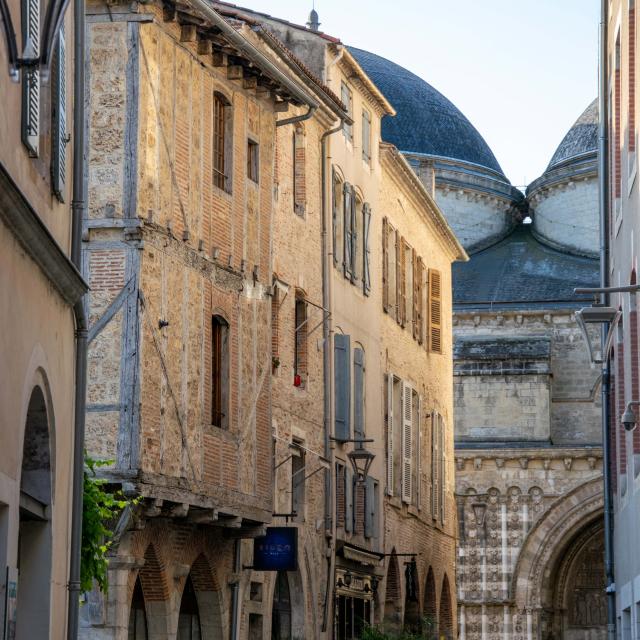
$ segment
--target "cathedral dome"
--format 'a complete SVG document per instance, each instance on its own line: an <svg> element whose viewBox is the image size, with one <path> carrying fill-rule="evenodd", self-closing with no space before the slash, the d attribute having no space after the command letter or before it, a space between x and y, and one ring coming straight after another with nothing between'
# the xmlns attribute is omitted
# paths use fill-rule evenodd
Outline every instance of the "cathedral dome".
<svg viewBox="0 0 640 640"><path fill-rule="evenodd" d="M576 159L586 154L597 152L598 136L598 103L596 98L585 110L567 133L556 150L546 170L549 171L568 160Z"/></svg>
<svg viewBox="0 0 640 640"><path fill-rule="evenodd" d="M597 181L598 101L594 100L579 117L560 143L543 175L528 186L527 196L533 221L533 231L540 240L561 250L588 256L597 256L599 244L598 189Z"/></svg>
<svg viewBox="0 0 640 640"><path fill-rule="evenodd" d="M385 117L382 122L382 139L393 144L403 153L426 155L463 161L490 169L504 178L504 174L494 155L481 135L463 114L445 97L433 87L410 71L382 57L350 46L349 50L363 69L394 107L397 113L395 117Z"/></svg>

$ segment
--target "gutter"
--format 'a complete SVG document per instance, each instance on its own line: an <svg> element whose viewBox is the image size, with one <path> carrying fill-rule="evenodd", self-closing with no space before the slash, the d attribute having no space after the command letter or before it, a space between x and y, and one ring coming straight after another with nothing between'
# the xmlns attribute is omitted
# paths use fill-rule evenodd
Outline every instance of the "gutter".
<svg viewBox="0 0 640 640"><path fill-rule="evenodd" d="M608 355L604 351L609 329L608 322L602 326L601 340L603 349L602 382L601 388L602 398L602 425L604 516L604 545L607 606L607 640L616 640L616 589L614 579L613 514L613 504L611 470L611 452L609 435L612 427L610 419L610 376ZM600 286L606 289L609 285L608 270L609 248L608 207L609 202L608 161L608 97L608 0L601 0L599 68L599 114L598 137L598 175L600 226ZM609 302L607 293L602 293L600 302L605 305Z"/></svg>
<svg viewBox="0 0 640 640"><path fill-rule="evenodd" d="M318 101L298 84L294 82L232 26L204 0L189 0L190 5L221 31L223 35L259 67L267 71L271 77L285 87L292 96L301 103L317 109L319 105Z"/></svg>
<svg viewBox="0 0 640 640"><path fill-rule="evenodd" d="M76 329L74 424L73 467L72 472L72 521L70 551L68 616L67 625L67 640L76 640L78 636L81 562L82 528L84 477L84 440L85 432L88 323L82 297L74 306ZM71 259L79 272L82 268L82 228L86 205L86 188L84 179L85 151L85 0L74 0L74 95L73 118L73 179Z"/></svg>
<svg viewBox="0 0 640 640"><path fill-rule="evenodd" d="M330 247L328 237L329 222L328 218L327 195L327 137L341 131L344 125L344 119L341 119L339 125L323 133L321 137L321 209L322 223L321 240L322 262L322 305L327 312L323 322L323 385L324 389L323 414L324 456L329 462L329 468L324 471L325 493L325 532L329 531L327 555L327 579L323 606L322 633L329 632L329 623L334 617L331 605L334 601L333 592L333 578L335 567L336 520L333 516L334 495L333 470L335 465L333 455L334 450L331 439L332 379L331 340L331 292L330 288L331 264Z"/></svg>

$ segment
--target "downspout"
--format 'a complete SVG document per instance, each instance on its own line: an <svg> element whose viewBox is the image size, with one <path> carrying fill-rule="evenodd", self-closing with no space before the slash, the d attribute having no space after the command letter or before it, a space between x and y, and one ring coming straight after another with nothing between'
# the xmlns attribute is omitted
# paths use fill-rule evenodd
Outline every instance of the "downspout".
<svg viewBox="0 0 640 640"><path fill-rule="evenodd" d="M240 626L239 622L240 616L240 601L239 594L241 566L241 539L236 539L234 542L234 566L235 580L232 585L232 612L230 634L230 640L239 640L239 634Z"/></svg>
<svg viewBox="0 0 640 640"><path fill-rule="evenodd" d="M323 412L324 454L329 463L329 469L325 470L325 531L330 528L331 532L327 560L327 578L323 611L322 632L327 633L332 626L333 580L335 559L336 520L333 516L334 497L333 493L334 485L332 481L334 468L333 449L331 442L331 408L332 388L330 307L331 301L330 276L331 260L328 237L329 226L327 200L327 138L342 129L345 121L344 117L338 126L324 132L321 138L321 204L322 230L321 234L322 266L322 305L325 310L325 318L323 324L323 382L324 389Z"/></svg>
<svg viewBox="0 0 640 640"><path fill-rule="evenodd" d="M307 112L303 114L280 120L276 120L276 127L284 126L289 124L293 124L304 121L311 118L317 109L317 106L310 105Z"/></svg>
<svg viewBox="0 0 640 640"><path fill-rule="evenodd" d="M601 390L602 396L602 412L604 516L604 544L607 605L607 640L616 640L616 589L614 579L613 515L613 507L611 473L611 452L609 435L612 427L610 423L610 376L608 355L604 351L609 327L606 323L602 328L602 349L603 357ZM598 167L600 228L600 286L606 289L609 285L608 271L609 245L608 213L609 195L608 168L608 63L608 15L607 4L609 0L601 0L599 86L599 122ZM608 294L602 293L600 303L608 304Z"/></svg>
<svg viewBox="0 0 640 640"><path fill-rule="evenodd" d="M79 602L80 594L82 521L84 477L84 441L86 401L87 345L87 332L88 326L83 298L74 304L76 331L74 433L72 482L72 523L70 547L69 590L67 632L67 640L76 640L78 636L79 622ZM74 94L73 117L73 173L71 261L82 274L82 229L86 203L86 191L84 178L85 156L84 150L85 142L85 4L84 0L74 0Z"/></svg>

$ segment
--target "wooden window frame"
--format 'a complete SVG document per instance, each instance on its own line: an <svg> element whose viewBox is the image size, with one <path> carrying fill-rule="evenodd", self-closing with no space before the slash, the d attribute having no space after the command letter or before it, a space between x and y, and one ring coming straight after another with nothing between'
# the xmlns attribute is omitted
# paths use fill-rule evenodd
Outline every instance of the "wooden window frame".
<svg viewBox="0 0 640 640"><path fill-rule="evenodd" d="M212 164L213 181L214 187L231 194L231 174L232 166L231 155L232 135L231 112L231 104L225 96L217 91L213 93L213 117Z"/></svg>
<svg viewBox="0 0 640 640"><path fill-rule="evenodd" d="M211 425L223 429L229 429L229 382L230 368L229 364L230 330L229 324L225 318L219 315L213 315L211 321Z"/></svg>
<svg viewBox="0 0 640 640"><path fill-rule="evenodd" d="M259 183L259 143L251 138L247 138L247 178L251 181L257 184Z"/></svg>

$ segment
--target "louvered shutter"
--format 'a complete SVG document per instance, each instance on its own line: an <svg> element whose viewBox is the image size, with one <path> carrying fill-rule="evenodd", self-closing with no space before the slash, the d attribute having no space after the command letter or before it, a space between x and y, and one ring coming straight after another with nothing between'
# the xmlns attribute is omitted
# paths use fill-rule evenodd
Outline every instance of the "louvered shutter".
<svg viewBox="0 0 640 640"><path fill-rule="evenodd" d="M353 532L354 516L354 483L353 472L349 467L345 467L345 532Z"/></svg>
<svg viewBox="0 0 640 640"><path fill-rule="evenodd" d="M363 266L362 264L363 272L363 293L368 296L370 292L371 288L370 259L370 245L369 241L371 216L371 209L369 204L365 203L363 206Z"/></svg>
<svg viewBox="0 0 640 640"><path fill-rule="evenodd" d="M394 473L393 442L394 419L393 410L393 374L387 374L386 379L386 470L386 491L387 495L392 496L394 492Z"/></svg>
<svg viewBox="0 0 640 640"><path fill-rule="evenodd" d="M345 486L346 482L345 477L345 467L337 462L335 469L336 473L336 527L345 527L345 513L346 509L345 496Z"/></svg>
<svg viewBox="0 0 640 640"><path fill-rule="evenodd" d="M401 237L397 229L395 232L395 260L396 280L395 313L396 321L402 325L401 298L402 270L401 266L402 250L402 244Z"/></svg>
<svg viewBox="0 0 640 640"><path fill-rule="evenodd" d="M353 353L354 363L354 439L363 438L365 434L364 415L364 351L360 348L355 348Z"/></svg>
<svg viewBox="0 0 640 640"><path fill-rule="evenodd" d="M419 299L419 287L418 264L418 258L415 249L412 249L412 314L413 338L418 340L419 321L418 317Z"/></svg>
<svg viewBox="0 0 640 640"><path fill-rule="evenodd" d="M365 529L364 533L366 538L370 538L374 536L374 520L376 511L375 500L375 481L371 476L367 476L365 488Z"/></svg>
<svg viewBox="0 0 640 640"><path fill-rule="evenodd" d="M340 182L334 168L333 173L332 205L332 219L333 225L332 229L333 237L333 257L334 265L338 266L342 252L342 248L337 247L337 232L339 221L338 216L340 199L342 196L340 188Z"/></svg>
<svg viewBox="0 0 640 640"><path fill-rule="evenodd" d="M358 241L360 240L358 237L357 212L357 204L355 190L352 185L351 190L350 204L351 208L351 249L350 253L351 259L351 281L356 282L358 275L358 269L359 265L357 264L358 248Z"/></svg>
<svg viewBox="0 0 640 640"><path fill-rule="evenodd" d="M418 257L417 261L416 278L418 284L417 289L417 339L419 344L423 344L424 338L424 279L425 269L423 261L421 257Z"/></svg>
<svg viewBox="0 0 640 640"><path fill-rule="evenodd" d="M38 69L34 67L29 69L25 68L23 72L22 85L22 112L21 137L31 156L37 157L39 153L40 77ZM40 32L40 0L22 0L22 9L21 13L22 23L22 44L30 42L30 51L36 58L39 54Z"/></svg>
<svg viewBox="0 0 640 640"><path fill-rule="evenodd" d="M446 458L445 439L444 420L442 416L438 414L439 422L439 427L438 431L439 437L439 464L440 468L439 479L439 487L440 493L439 497L440 515L441 524L445 522L445 516L446 504L445 500L446 482L445 456Z"/></svg>
<svg viewBox="0 0 640 640"><path fill-rule="evenodd" d="M416 440L416 501L418 510L421 510L422 506L422 423L422 400L421 396L418 396L417 403L417 416L414 417Z"/></svg>
<svg viewBox="0 0 640 640"><path fill-rule="evenodd" d="M384 312L388 313L389 309L389 265L388 261L389 257L388 244L388 221L386 217L384 217L382 223L382 288L383 310Z"/></svg>
<svg viewBox="0 0 640 640"><path fill-rule="evenodd" d="M437 353L442 353L442 335L441 316L442 312L441 299L441 276L440 271L433 269L429 269L429 339L430 351Z"/></svg>
<svg viewBox="0 0 640 640"><path fill-rule="evenodd" d="M431 504L432 518L437 519L439 512L439 481L438 483L439 467L439 417L437 413L433 411L431 422L431 473L432 477L431 488Z"/></svg>
<svg viewBox="0 0 640 640"><path fill-rule="evenodd" d="M350 336L341 334L335 334L334 339L334 378L335 410L335 438L339 440L346 440L350 439L351 426L350 421L351 383L350 358Z"/></svg>
<svg viewBox="0 0 640 640"><path fill-rule="evenodd" d="M410 504L412 497L412 473L413 469L412 434L412 424L413 420L412 411L412 387L403 381L402 386L402 491L402 501Z"/></svg>
<svg viewBox="0 0 640 640"><path fill-rule="evenodd" d="M66 102L66 48L64 26L60 30L54 56L52 79L52 191L60 201L64 203L64 196L66 188L66 147L67 143Z"/></svg>
<svg viewBox="0 0 640 640"><path fill-rule="evenodd" d="M343 251L344 253L344 273L345 277L352 278L352 237L353 233L352 224L352 209L351 205L352 197L352 191L350 183L345 183L343 189L343 207L344 241Z"/></svg>

